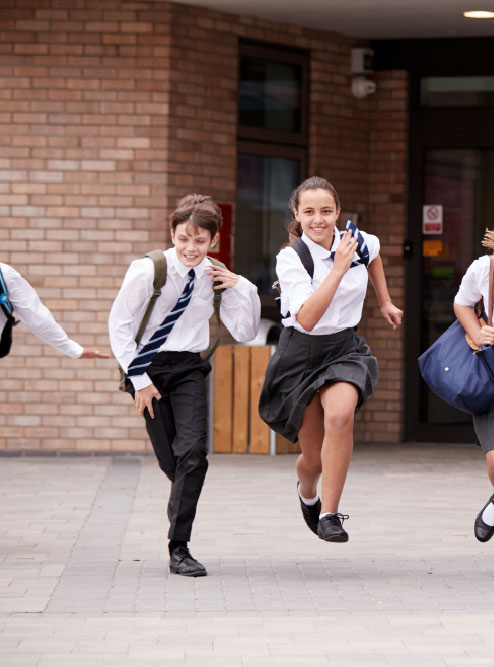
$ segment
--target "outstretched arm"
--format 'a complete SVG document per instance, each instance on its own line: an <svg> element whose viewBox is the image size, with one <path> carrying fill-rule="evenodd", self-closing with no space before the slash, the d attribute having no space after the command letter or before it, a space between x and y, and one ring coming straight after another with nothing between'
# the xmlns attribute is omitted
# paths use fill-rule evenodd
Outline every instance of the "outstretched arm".
<svg viewBox="0 0 494 667"><path fill-rule="evenodd" d="M82 359L99 358L103 359L107 359L111 356L109 354L103 353L98 350L94 350L87 348L83 348L83 351L79 358Z"/></svg>
<svg viewBox="0 0 494 667"><path fill-rule="evenodd" d="M108 354L82 347L75 341L69 338L65 331L56 321L52 313L41 301L39 296L33 287L16 271L11 267L7 267L5 276L10 300L13 306L15 314L28 328L31 332L44 342L50 345L64 354L73 358L109 358Z"/></svg>
<svg viewBox="0 0 494 667"><path fill-rule="evenodd" d="M381 257L379 255L368 265L368 274L374 288L379 304L381 312L385 319L387 324L395 331L401 324L403 315L403 311L394 306L391 300L388 290Z"/></svg>

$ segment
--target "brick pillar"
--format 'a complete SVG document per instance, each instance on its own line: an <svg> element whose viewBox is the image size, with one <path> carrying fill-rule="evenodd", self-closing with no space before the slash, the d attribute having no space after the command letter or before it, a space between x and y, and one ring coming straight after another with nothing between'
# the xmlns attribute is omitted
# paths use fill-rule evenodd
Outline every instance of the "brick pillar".
<svg viewBox="0 0 494 667"><path fill-rule="evenodd" d="M405 237L406 215L408 95L408 81L406 71L390 71L376 73L377 92L370 100L368 181L369 185L368 224L365 228L379 236L381 244L381 255L391 297L395 305L404 309L404 289L405 271L403 255L403 244ZM357 423L357 439L375 442L400 442L402 434L403 411L404 353L403 349L404 329L394 332L384 323L371 285L368 292L362 330L379 362L379 381L376 393L364 407Z"/></svg>

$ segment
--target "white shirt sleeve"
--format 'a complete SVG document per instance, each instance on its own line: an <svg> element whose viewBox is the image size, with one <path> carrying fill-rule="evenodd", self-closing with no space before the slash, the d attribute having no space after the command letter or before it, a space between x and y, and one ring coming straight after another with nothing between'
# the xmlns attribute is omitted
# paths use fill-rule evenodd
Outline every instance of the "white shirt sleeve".
<svg viewBox="0 0 494 667"><path fill-rule="evenodd" d="M83 347L69 338L64 330L55 320L51 312L41 301L36 291L16 270L9 266L3 264L2 269L10 300L14 310L14 315L35 335L43 341L69 357L76 358L80 357L83 351Z"/></svg>
<svg viewBox="0 0 494 667"><path fill-rule="evenodd" d="M462 280L458 291L455 297L454 302L462 306L468 306L472 307L482 298L482 288L487 294L489 282L489 257L485 256L474 261L468 268ZM483 307L487 307L486 299Z"/></svg>
<svg viewBox="0 0 494 667"><path fill-rule="evenodd" d="M112 306L109 318L109 333L110 343L113 353L124 372L127 373L128 367L136 355L136 347L135 339L141 321L153 291L154 265L150 259L144 258L132 262L128 269L120 290ZM136 391L153 383L146 372L141 375L130 377Z"/></svg>
<svg viewBox="0 0 494 667"><path fill-rule="evenodd" d="M277 257L276 271L280 285L281 293L281 308L283 314L289 311L292 317L296 315L306 300L313 294L314 290L311 279L295 250L289 247L281 250Z"/></svg>
<svg viewBox="0 0 494 667"><path fill-rule="evenodd" d="M380 249L380 242L377 236L365 232L361 232L362 235L365 241L369 251L369 264L379 255Z"/></svg>
<svg viewBox="0 0 494 667"><path fill-rule="evenodd" d="M239 342L247 342L253 340L256 336L258 332L260 319L260 301L256 286L241 275L236 287L231 288L227 288L222 294L220 310L220 316L222 321L232 336Z"/></svg>

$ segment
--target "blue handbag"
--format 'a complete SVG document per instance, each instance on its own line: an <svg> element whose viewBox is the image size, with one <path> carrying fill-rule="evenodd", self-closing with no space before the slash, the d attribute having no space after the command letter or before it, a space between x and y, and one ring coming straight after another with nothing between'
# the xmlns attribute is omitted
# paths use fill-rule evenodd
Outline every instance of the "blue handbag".
<svg viewBox="0 0 494 667"><path fill-rule="evenodd" d="M470 340L460 322L456 320L418 359L421 375L433 392L449 405L469 414L480 414L486 412L494 400L494 346L486 346L479 349ZM488 324L492 327L494 275L494 257L490 257L490 267L489 295L490 301ZM482 313L482 304L479 304L478 314Z"/></svg>

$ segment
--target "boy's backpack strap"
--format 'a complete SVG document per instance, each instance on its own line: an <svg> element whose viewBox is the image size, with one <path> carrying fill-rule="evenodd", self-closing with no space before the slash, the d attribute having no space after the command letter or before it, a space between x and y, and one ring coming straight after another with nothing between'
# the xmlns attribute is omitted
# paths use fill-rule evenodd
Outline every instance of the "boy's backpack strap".
<svg viewBox="0 0 494 667"><path fill-rule="evenodd" d="M218 325L218 335L214 343L210 347L206 355L205 359L208 360L212 357L218 346L220 341L221 329L220 309L221 303L222 294L225 288L221 288L223 289L214 290L213 303L214 312ZM225 264L214 258L208 256L207 259L214 265L219 267L226 268Z"/></svg>
<svg viewBox="0 0 494 667"><path fill-rule="evenodd" d="M314 264L312 256L308 247L306 243L301 238L297 238L295 242L291 246L297 253L305 269L309 275L312 281L314 274Z"/></svg>
<svg viewBox="0 0 494 667"><path fill-rule="evenodd" d="M138 345L141 339L149 320L157 299L161 293L161 289L166 282L167 276L167 264L165 255L161 249L155 249L145 255L152 260L154 265L154 270L153 291L147 307L142 319L135 339L136 345ZM119 366L120 372L119 390L126 391L125 384L126 376L122 368Z"/></svg>
<svg viewBox="0 0 494 667"><path fill-rule="evenodd" d="M153 292L141 322L135 339L138 346L155 305L157 299L160 295L162 288L166 282L167 276L167 264L165 255L161 249L156 249L146 254L146 256L152 260L154 265L154 271Z"/></svg>

